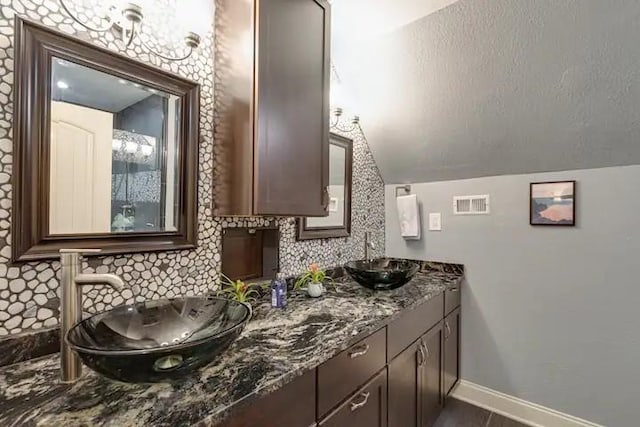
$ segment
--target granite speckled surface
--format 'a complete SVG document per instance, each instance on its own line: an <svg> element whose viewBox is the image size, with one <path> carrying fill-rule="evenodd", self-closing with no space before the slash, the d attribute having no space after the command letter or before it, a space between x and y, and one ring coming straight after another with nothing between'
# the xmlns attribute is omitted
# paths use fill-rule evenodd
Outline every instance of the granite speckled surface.
<svg viewBox="0 0 640 427"><path fill-rule="evenodd" d="M14 335L0 339L0 367L16 363L46 355L59 351L60 347L59 336L60 335L59 328L54 328L41 331L30 331L22 334Z"/></svg>
<svg viewBox="0 0 640 427"><path fill-rule="evenodd" d="M80 381L72 386L58 384L58 356L48 356L0 369L0 426L65 426L88 425L127 426L164 426L215 425L252 400L285 385L304 372L317 366L361 338L387 324L404 310L420 304L438 295L446 288L459 285L463 276L461 267L425 263L422 271L407 285L392 291L371 291L346 278L339 279L338 287L319 299L312 299L299 295L290 295L288 308L284 310L272 309L267 301L256 306L254 316L239 339L216 361L195 375L169 383L147 384L128 384L111 381L88 370Z"/></svg>

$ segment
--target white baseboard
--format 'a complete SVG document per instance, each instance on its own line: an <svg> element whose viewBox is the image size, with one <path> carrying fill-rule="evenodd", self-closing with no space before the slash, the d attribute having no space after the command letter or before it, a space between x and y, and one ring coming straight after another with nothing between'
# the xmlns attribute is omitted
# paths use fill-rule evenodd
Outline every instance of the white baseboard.
<svg viewBox="0 0 640 427"><path fill-rule="evenodd" d="M453 392L452 396L457 399L464 401L502 415L533 427L605 427L598 424L594 423L533 403L488 388L465 380L461 380Z"/></svg>

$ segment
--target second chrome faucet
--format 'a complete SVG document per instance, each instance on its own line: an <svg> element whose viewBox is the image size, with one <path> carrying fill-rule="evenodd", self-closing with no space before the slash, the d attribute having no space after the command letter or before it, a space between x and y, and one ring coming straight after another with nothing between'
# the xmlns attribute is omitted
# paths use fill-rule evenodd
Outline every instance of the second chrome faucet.
<svg viewBox="0 0 640 427"><path fill-rule="evenodd" d="M365 260L367 260L371 259L371 252L376 249L376 246L372 239L372 232L370 231L366 231L365 234Z"/></svg>

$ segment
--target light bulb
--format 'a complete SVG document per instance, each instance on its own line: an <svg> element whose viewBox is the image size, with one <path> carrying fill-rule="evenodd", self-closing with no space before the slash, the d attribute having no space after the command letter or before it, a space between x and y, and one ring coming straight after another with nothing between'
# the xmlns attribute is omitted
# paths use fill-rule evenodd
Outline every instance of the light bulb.
<svg viewBox="0 0 640 427"><path fill-rule="evenodd" d="M142 145L140 148L141 151L144 156L149 156L151 155L153 151L153 147L149 145Z"/></svg>
<svg viewBox="0 0 640 427"><path fill-rule="evenodd" d="M133 141L127 141L125 145L125 151L130 154L134 154L137 150L138 148L138 144L137 144Z"/></svg>

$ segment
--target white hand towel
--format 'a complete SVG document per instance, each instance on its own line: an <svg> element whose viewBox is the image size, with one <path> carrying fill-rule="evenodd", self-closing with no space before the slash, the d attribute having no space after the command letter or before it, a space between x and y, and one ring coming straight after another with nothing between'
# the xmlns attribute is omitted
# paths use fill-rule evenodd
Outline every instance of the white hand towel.
<svg viewBox="0 0 640 427"><path fill-rule="evenodd" d="M409 195L396 197L399 222L400 222L401 236L406 239L419 240L421 236L420 233L420 220L418 202L416 193Z"/></svg>

